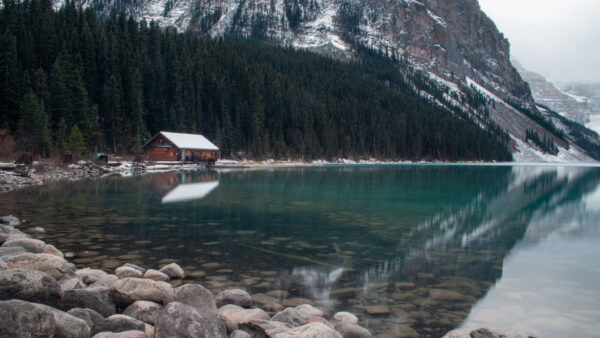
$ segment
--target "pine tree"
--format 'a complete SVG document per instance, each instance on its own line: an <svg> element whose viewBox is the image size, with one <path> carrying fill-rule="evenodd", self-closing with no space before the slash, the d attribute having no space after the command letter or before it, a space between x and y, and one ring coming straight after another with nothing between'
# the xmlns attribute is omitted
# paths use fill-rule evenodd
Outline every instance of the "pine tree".
<svg viewBox="0 0 600 338"><path fill-rule="evenodd" d="M71 129L68 139L69 147L75 158L77 158L86 152L86 147L83 135L76 123Z"/></svg>

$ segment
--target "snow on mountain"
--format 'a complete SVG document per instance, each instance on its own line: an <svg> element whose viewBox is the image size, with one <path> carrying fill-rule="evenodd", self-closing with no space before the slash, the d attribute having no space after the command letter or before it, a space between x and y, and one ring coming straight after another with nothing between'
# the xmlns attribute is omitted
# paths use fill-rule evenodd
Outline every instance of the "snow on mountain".
<svg viewBox="0 0 600 338"><path fill-rule="evenodd" d="M262 39L283 45L306 49L347 60L351 59L357 45L376 50L385 55L405 61L407 69L403 70L409 82L420 76L438 89L438 93L428 92L413 86L419 95L452 112L460 111L462 116L473 120L483 128L501 129L510 135L515 153L526 148L534 152L540 150L526 140L526 130L533 130L542 136L552 138L563 153L574 151L573 142L582 142L578 134L572 137L570 127L563 125L567 140L544 127L543 119L552 119L538 110L528 85L513 66L510 59L510 45L491 20L481 11L477 0L402 0L392 1L370 0L118 0L74 0L77 5L94 8L101 16L106 16L114 9L122 10L140 20L155 21L162 27L173 27L180 31L193 31L213 36L238 36ZM600 140L588 136L585 141L600 145ZM478 95L488 99L485 105L472 97ZM65 1L53 0L56 9ZM548 159L559 161L561 156Z"/></svg>

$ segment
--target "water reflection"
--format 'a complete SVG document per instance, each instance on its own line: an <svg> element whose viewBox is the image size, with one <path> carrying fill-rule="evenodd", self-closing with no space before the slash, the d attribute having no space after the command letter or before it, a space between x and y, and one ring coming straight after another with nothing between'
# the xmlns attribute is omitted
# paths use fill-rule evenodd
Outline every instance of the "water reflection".
<svg viewBox="0 0 600 338"><path fill-rule="evenodd" d="M155 185L164 188L173 186L177 182L181 182L166 193L161 199L161 203L185 202L204 198L219 186L218 176L218 172L208 172L201 175L194 175L185 172L183 173L170 172L157 175L154 179ZM168 182L165 186L164 182Z"/></svg>
<svg viewBox="0 0 600 338"><path fill-rule="evenodd" d="M64 251L75 251L75 263L110 270L126 261L154 268L157 262L176 261L190 273L189 281L199 282L214 291L230 287L242 287L254 294L264 294L263 299L284 304L286 298L307 298L328 311L349 310L359 315L362 324L375 332L396 336L416 330L420 336L440 336L461 324L509 327L510 321L501 322L491 309L503 307L504 317L517 305L526 316L507 317L546 337L546 331L536 331L544 322L527 321L527 316L551 321L560 311L539 300L550 298L569 311L569 325L586 321L600 322L598 310L599 269L598 228L600 168L517 166L402 166L398 167L322 168L251 171L172 173L64 184L0 195L0 213L14 213L48 229L47 240ZM83 246L97 251L97 256L77 256ZM587 299L591 302L579 310L569 307L576 302L581 304ZM588 329L576 332L578 336L589 336ZM533 304L530 309L521 305L525 300ZM543 290L554 293L549 298Z"/></svg>

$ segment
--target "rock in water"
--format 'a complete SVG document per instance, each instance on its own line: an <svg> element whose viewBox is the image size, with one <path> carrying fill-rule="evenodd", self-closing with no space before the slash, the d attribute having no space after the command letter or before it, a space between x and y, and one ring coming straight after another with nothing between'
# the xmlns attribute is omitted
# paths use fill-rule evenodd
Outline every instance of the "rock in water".
<svg viewBox="0 0 600 338"><path fill-rule="evenodd" d="M273 336L275 338L336 338L343 338L341 334L324 324L319 322L313 322L290 330L285 332L280 333Z"/></svg>
<svg viewBox="0 0 600 338"><path fill-rule="evenodd" d="M28 253L24 253L4 259L10 268L24 268L37 270L45 272L51 275L54 279L59 280L66 274L75 271L75 267L74 265L59 257L49 254L42 253L38 254Z"/></svg>
<svg viewBox="0 0 600 338"><path fill-rule="evenodd" d="M203 312L191 306L178 302L171 302L161 311L156 322L155 329L155 335L157 338L168 337L196 337L227 338L227 330L222 320L214 313Z"/></svg>
<svg viewBox="0 0 600 338"><path fill-rule="evenodd" d="M220 292L216 297L216 304L218 308L228 304L233 304L244 308L248 308L252 307L252 299L250 295L245 290L237 289L231 289L225 290Z"/></svg>
<svg viewBox="0 0 600 338"><path fill-rule="evenodd" d="M16 217L12 215L8 215L10 216L4 216L0 217L0 223L6 224L12 226L17 226L21 224L21 221Z"/></svg>
<svg viewBox="0 0 600 338"><path fill-rule="evenodd" d="M343 337L348 338L372 338L373 336L368 330L356 324L351 323L347 322L339 322L335 324L335 328Z"/></svg>
<svg viewBox="0 0 600 338"><path fill-rule="evenodd" d="M163 307L161 305L154 302L146 301L136 301L125 309L123 312L123 314L130 316L146 323L154 325L158 316Z"/></svg>
<svg viewBox="0 0 600 338"><path fill-rule="evenodd" d="M335 313L332 319L336 322L343 322L353 324L358 324L358 319L354 314L347 312L343 311Z"/></svg>
<svg viewBox="0 0 600 338"><path fill-rule="evenodd" d="M69 310L73 308L88 308L96 311L106 318L116 313L116 307L112 297L110 289L107 287L99 286L101 287L91 287L83 289L73 289L64 291L63 297L58 306L61 310Z"/></svg>
<svg viewBox="0 0 600 338"><path fill-rule="evenodd" d="M0 330L2 336L15 337L89 337L91 332L89 327L84 320L45 305L35 303L31 303L20 300L10 300L8 301L0 301Z"/></svg>
<svg viewBox="0 0 600 338"><path fill-rule="evenodd" d="M129 277L142 278L143 274L142 272L134 268L125 266L121 266L123 267L120 267L115 270L115 274L120 278L125 278Z"/></svg>
<svg viewBox="0 0 600 338"><path fill-rule="evenodd" d="M32 302L46 304L54 307L59 302L63 295L61 288L55 279L47 273L35 270L18 268L16 269L9 269L0 271L0 300L19 299Z"/></svg>
<svg viewBox="0 0 600 338"><path fill-rule="evenodd" d="M173 290L170 284L153 280L136 278L123 278L113 283L110 288L111 295L118 306L125 307L139 300L146 300L166 304L173 296Z"/></svg>
<svg viewBox="0 0 600 338"><path fill-rule="evenodd" d="M309 305L305 304L293 308L289 307L277 313L272 317L272 321L277 321L281 322L286 323L294 327L298 327L303 325L307 323L308 318L312 316L322 316L323 314L321 311Z"/></svg>
<svg viewBox="0 0 600 338"><path fill-rule="evenodd" d="M168 282L171 278L166 274L157 270L151 269L149 269L144 273L143 278L158 281Z"/></svg>
<svg viewBox="0 0 600 338"><path fill-rule="evenodd" d="M183 279L185 276L184 270L177 264L175 263L171 263L158 270L164 273L170 277L168 278L175 279Z"/></svg>
<svg viewBox="0 0 600 338"><path fill-rule="evenodd" d="M216 314L218 313L214 296L209 290L198 284L187 284L174 289L172 298L170 298L169 302L179 302L193 307L202 312Z"/></svg>
<svg viewBox="0 0 600 338"><path fill-rule="evenodd" d="M229 304L224 306L219 309L219 315L225 324L229 332L232 332L238 329L241 324L246 324L254 320L269 320L269 315L264 311L260 309L245 309L239 306L233 304Z"/></svg>
<svg viewBox="0 0 600 338"><path fill-rule="evenodd" d="M3 243L3 247L19 246L23 247L27 252L36 253L43 253L45 245L46 245L43 241L35 239L25 238L19 238L15 239L10 239Z"/></svg>
<svg viewBox="0 0 600 338"><path fill-rule="evenodd" d="M104 319L95 325L93 329L93 335L102 332L121 332L134 330L135 331L145 331L145 326L143 322L134 318L124 315L120 314L116 314Z"/></svg>

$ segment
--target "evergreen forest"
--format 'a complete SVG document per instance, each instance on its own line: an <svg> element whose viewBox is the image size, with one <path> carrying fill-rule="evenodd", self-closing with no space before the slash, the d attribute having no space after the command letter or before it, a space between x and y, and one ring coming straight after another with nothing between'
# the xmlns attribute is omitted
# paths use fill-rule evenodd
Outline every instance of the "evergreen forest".
<svg viewBox="0 0 600 338"><path fill-rule="evenodd" d="M140 154L142 146L156 131L167 131L201 133L222 149L222 157L318 159L351 158L373 158L402 160L512 160L506 138L493 131L487 131L457 114L442 110L416 94L399 70L403 63L367 50L360 50L353 62L343 62L304 51L272 46L252 39L213 39L193 33L181 33L146 22L137 22L130 17L115 12L107 18L99 19L91 8L84 10L69 2L58 11L53 10L50 0L5 0L0 14L0 128L3 132L3 148L6 153L31 152L37 156L46 157L67 153L84 154L101 151L116 154Z"/></svg>

